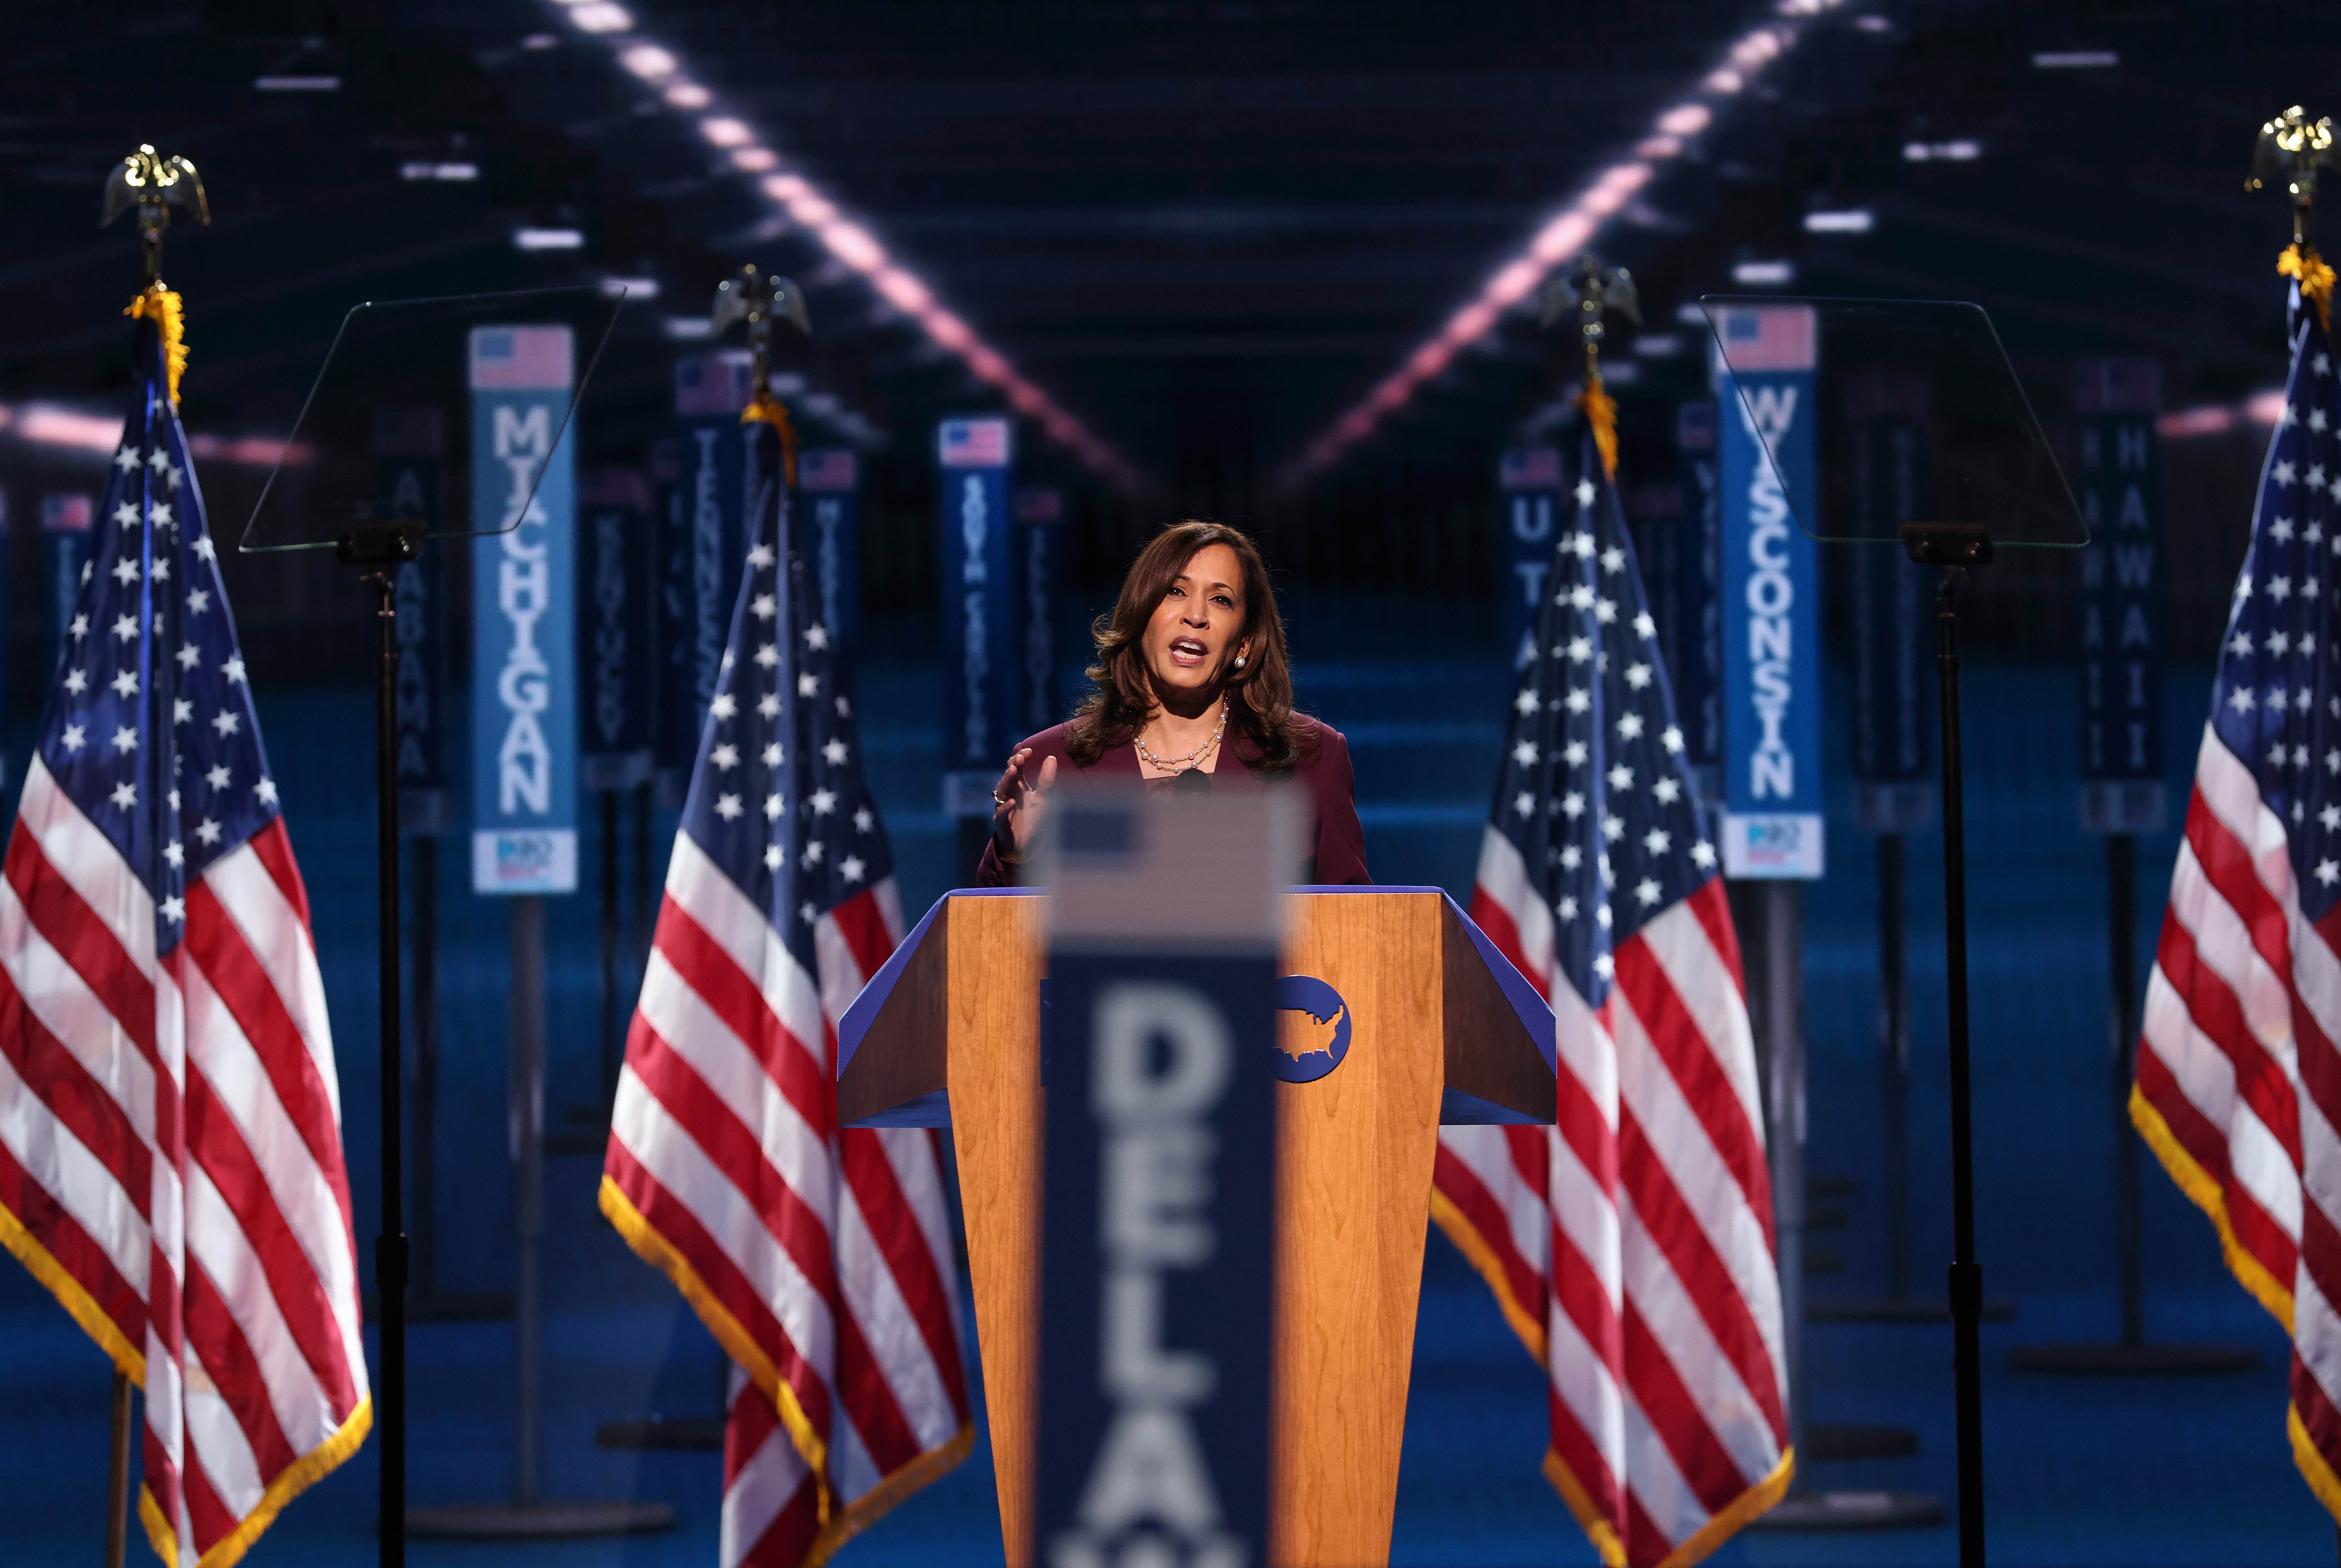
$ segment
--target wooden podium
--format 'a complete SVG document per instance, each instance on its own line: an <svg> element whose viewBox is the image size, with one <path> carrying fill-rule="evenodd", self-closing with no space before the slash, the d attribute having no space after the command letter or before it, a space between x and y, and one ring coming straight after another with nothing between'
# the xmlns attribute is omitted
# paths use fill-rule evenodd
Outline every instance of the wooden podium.
<svg viewBox="0 0 2341 1568"><path fill-rule="evenodd" d="M1316 977L1340 994L1350 1031L1346 1057L1314 1082L1279 1082L1271 1531L1276 1568L1355 1568L1388 1558L1439 1125L1552 1122L1556 1079L1552 1016L1541 998L1444 892L1433 888L1297 888L1291 896L1282 974ZM839 1031L839 1115L843 1125L949 1126L956 1154L1005 1549L1009 1568L1030 1568L1044 1144L1038 1017L1046 958L1045 907L1036 888L951 892L936 904L847 1011ZM1286 1012L1281 1026L1289 1056L1321 1047L1327 1030L1303 1013Z"/></svg>

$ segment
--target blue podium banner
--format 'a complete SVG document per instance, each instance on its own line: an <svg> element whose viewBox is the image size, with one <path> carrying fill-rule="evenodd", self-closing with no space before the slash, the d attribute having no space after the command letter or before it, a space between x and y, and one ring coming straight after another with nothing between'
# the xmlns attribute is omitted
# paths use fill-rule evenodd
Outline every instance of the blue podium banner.
<svg viewBox="0 0 2341 1568"><path fill-rule="evenodd" d="M1008 419L1002 417L946 420L938 430L945 678L943 809L951 816L989 816L993 808L990 796L1012 743L1025 733L1019 725L1015 553L1008 488L1013 430Z"/></svg>
<svg viewBox="0 0 2341 1568"><path fill-rule="evenodd" d="M62 660L90 555L95 497L88 493L60 493L43 496L40 513L42 535L40 595L49 668L55 670Z"/></svg>
<svg viewBox="0 0 2341 1568"><path fill-rule="evenodd" d="M449 819L446 714L448 624L443 592L443 551L426 546L418 558L398 567L393 584L399 657L394 707L396 780L400 792L401 830L410 837L436 837L446 831ZM443 412L434 405L389 406L376 412L372 434L380 517L419 520L435 532L443 514L445 429Z"/></svg>
<svg viewBox="0 0 2341 1568"><path fill-rule="evenodd" d="M1267 1563L1276 1213L1277 1063L1319 1077L1310 1058L1285 1057L1277 1036L1280 871L1297 845L1299 815L1280 800L1152 800L1136 791L1084 791L1058 810L1042 852L1054 889L1041 1045L1046 1106L1037 1462L1032 1557L1055 1564ZM1317 981L1298 1004L1347 1013L1340 1000Z"/></svg>
<svg viewBox="0 0 2341 1568"><path fill-rule="evenodd" d="M752 361L744 351L683 357L675 366L680 511L679 559L682 585L680 614L665 630L672 641L673 685L667 695L674 706L680 741L679 765L687 768L716 689L744 564L747 533L749 443L738 419L752 391Z"/></svg>
<svg viewBox="0 0 2341 1568"><path fill-rule="evenodd" d="M1018 491L1015 500L1020 560L1022 724L1026 732L1036 732L1060 722L1065 716L1060 706L1056 675L1054 630L1061 587L1063 511L1062 493L1052 488Z"/></svg>
<svg viewBox="0 0 2341 1568"><path fill-rule="evenodd" d="M812 553L818 610L836 649L857 651L860 611L859 458L853 451L842 449L806 449L798 457L798 485L802 536Z"/></svg>
<svg viewBox="0 0 2341 1568"><path fill-rule="evenodd" d="M1788 499L1817 495L1814 389L1818 328L1809 305L1730 308L1718 313L1717 331L1732 348L1737 377L1717 358L1721 492L1724 774L1724 858L1727 876L1754 878L1818 878L1825 868L1820 726L1822 670L1818 550Z"/></svg>
<svg viewBox="0 0 2341 1568"><path fill-rule="evenodd" d="M580 679L583 787L595 790L628 789L650 778L655 736L656 661L651 656L657 622L653 492L646 476L635 469L613 468L591 471L581 479L580 600L584 614Z"/></svg>
<svg viewBox="0 0 2341 1568"><path fill-rule="evenodd" d="M2161 698L2164 632L2163 505L2157 419L2160 405L2159 365L2152 360L2108 359L2081 362L2076 368L2075 389L2081 436L2079 501L2091 540L2082 553L2081 817L2087 830L2113 833L2157 832L2166 821Z"/></svg>
<svg viewBox="0 0 2341 1568"><path fill-rule="evenodd" d="M473 328L469 345L473 515L505 530L473 540L473 888L481 894L555 894L574 891L577 874L575 799L578 769L573 439L560 439L574 372L573 333L563 325ZM527 484L542 466L533 501Z"/></svg>
<svg viewBox="0 0 2341 1568"><path fill-rule="evenodd" d="M1549 446L1505 451L1499 459L1499 481L1504 513L1502 600L1504 604L1503 643L1518 671L1536 658L1535 633L1545 582L1558 547L1555 521L1559 515L1562 467L1560 452Z"/></svg>

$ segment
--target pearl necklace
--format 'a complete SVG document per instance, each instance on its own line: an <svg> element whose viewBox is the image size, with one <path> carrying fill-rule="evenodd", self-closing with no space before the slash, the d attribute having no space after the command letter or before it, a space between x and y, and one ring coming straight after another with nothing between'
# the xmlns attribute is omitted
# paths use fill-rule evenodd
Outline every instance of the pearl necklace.
<svg viewBox="0 0 2341 1568"><path fill-rule="evenodd" d="M1172 774L1190 769L1220 742L1227 720L1227 708L1222 700L1218 723L1210 738L1189 753L1176 759L1165 759L1158 756L1143 742L1142 732L1133 738L1133 744L1140 758L1161 771Z"/></svg>

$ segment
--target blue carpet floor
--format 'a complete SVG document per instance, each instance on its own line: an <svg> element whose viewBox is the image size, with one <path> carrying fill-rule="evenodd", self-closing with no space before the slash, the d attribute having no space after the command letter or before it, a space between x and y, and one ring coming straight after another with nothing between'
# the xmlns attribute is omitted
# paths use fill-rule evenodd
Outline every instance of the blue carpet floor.
<svg viewBox="0 0 2341 1568"><path fill-rule="evenodd" d="M2336 1533L2293 1473L2284 1434L2284 1335L2224 1275L2209 1229L2149 1163L2146 1176L2147 1323L2151 1337L2250 1344L2263 1358L2254 1374L2193 1380L2083 1382L2017 1375L2005 1367L2013 1346L2114 1335L2113 1116L2107 1083L2102 848L2075 830L2071 674L2057 669L1975 670L1967 710L1981 1251L1990 1294L2018 1308L1984 1335L1991 1556L1999 1564L2330 1564ZM719 1476L712 1454L608 1452L593 1441L598 1424L630 1415L712 1412L722 1373L707 1335L593 1215L594 1157L567 1155L550 1161L545 1444L548 1495L660 1498L677 1510L675 1531L625 1542L516 1548L417 1543L415 1563L709 1564L714 1560ZM1349 601L1293 607L1302 703L1348 732L1376 878L1469 888L1510 680L1462 614L1426 640L1453 655L1400 664L1369 644L1382 607ZM1597 1559L1537 1470L1545 1440L1542 1382L1474 1277L1437 1237L1430 1239L1392 1560L1406 1564L1593 1563ZM366 752L334 738L366 733L363 691L263 691L261 713L312 898L338 1041L359 1229L370 1241L376 1214L371 802ZM1830 876L1807 891L1812 1171L1852 1182L1843 1226L1811 1236L1843 1269L1808 1281L1812 1295L1879 1295L1885 1277L1872 849L1852 828L1843 787L1831 803ZM90 1563L99 1549L108 1374L99 1355L21 1270L0 1265L0 1564ZM504 910L450 890L441 908L445 1031L434 1218L443 1290L495 1291L510 1280L504 1126ZM1920 1435L1916 1457L1808 1466L1815 1485L1950 1494L1953 1483L1948 1328L1815 1324L1806 1331L1814 1420L1902 1423ZM425 1324L414 1329L413 1496L419 1504L508 1495L512 1447L509 1324ZM866 750L913 915L951 883L950 825L938 811L932 665L911 656L873 665L862 681ZM1919 1290L1938 1285L1948 1243L1938 838L1911 841L1913 1254ZM849 1546L846 1563L991 1563L1001 1555L987 1449ZM553 1123L598 1098L593 898L560 901L551 921ZM371 1447L287 1512L248 1559L259 1565L371 1563L374 1474ZM1744 1534L1714 1561L1760 1565L1951 1563L1954 1533L1942 1527L1894 1534ZM2139 846L2141 943L2156 928L2176 839L2165 833ZM2208 674L2171 680L2169 734L2197 733ZM447 843L442 885L463 886L457 844ZM2190 750L2178 744L2171 779L2182 800Z"/></svg>

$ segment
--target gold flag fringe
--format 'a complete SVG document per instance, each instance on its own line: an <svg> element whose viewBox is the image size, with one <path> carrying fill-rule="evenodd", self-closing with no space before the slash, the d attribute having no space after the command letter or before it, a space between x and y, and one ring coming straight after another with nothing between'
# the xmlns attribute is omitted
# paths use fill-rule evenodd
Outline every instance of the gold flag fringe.
<svg viewBox="0 0 2341 1568"><path fill-rule="evenodd" d="M184 340L184 309L182 296L156 281L148 284L124 312L125 316L154 321L161 334L164 350L167 393L174 411L179 405L180 382L189 354Z"/></svg>
<svg viewBox="0 0 2341 1568"><path fill-rule="evenodd" d="M2279 274L2298 280L2302 296L2315 303L2319 315L2320 324L2329 334L2331 303L2336 279L2336 271L2320 257L2313 245L2296 241L2280 254L2276 266Z"/></svg>

